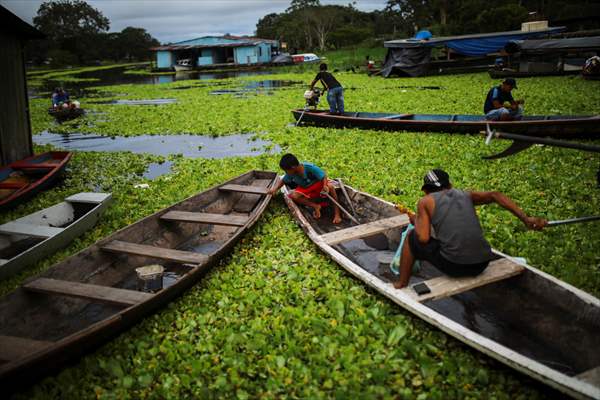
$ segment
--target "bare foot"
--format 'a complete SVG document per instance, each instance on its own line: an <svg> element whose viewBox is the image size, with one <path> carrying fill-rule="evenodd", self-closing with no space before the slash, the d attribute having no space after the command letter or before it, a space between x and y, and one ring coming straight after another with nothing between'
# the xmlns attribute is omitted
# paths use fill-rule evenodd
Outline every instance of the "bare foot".
<svg viewBox="0 0 600 400"><path fill-rule="evenodd" d="M321 216L321 207L320 205L316 205L312 208L314 209L313 213L313 217L316 219L319 219Z"/></svg>
<svg viewBox="0 0 600 400"><path fill-rule="evenodd" d="M394 282L394 288L399 289L401 289L405 286L401 285L401 283L399 279L398 281Z"/></svg>
<svg viewBox="0 0 600 400"><path fill-rule="evenodd" d="M334 215L333 222L332 220L333 224L339 224L342 220L341 216L337 213Z"/></svg>

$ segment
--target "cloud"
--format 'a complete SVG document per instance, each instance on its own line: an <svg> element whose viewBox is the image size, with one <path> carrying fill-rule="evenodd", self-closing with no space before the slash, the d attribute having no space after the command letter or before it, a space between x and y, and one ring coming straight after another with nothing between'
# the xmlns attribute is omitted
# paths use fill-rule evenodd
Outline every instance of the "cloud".
<svg viewBox="0 0 600 400"><path fill-rule="evenodd" d="M119 31L128 26L142 27L163 43L184 40L205 35L230 33L235 34L252 34L259 19L266 14L285 11L292 0L132 0L87 0L89 4L103 13L111 22L111 31ZM0 4L26 21L31 22L43 0L0 0ZM356 0L355 7L361 10L368 11L385 8L386 0ZM351 0L321 0L322 5L331 4L348 5Z"/></svg>

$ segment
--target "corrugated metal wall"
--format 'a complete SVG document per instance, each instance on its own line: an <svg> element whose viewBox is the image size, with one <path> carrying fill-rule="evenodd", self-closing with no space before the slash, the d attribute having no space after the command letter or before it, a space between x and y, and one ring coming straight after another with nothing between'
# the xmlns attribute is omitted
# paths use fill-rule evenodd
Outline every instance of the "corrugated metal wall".
<svg viewBox="0 0 600 400"><path fill-rule="evenodd" d="M32 151L30 125L29 117L22 44L17 37L0 33L0 94L0 140L0 166L30 156Z"/></svg>

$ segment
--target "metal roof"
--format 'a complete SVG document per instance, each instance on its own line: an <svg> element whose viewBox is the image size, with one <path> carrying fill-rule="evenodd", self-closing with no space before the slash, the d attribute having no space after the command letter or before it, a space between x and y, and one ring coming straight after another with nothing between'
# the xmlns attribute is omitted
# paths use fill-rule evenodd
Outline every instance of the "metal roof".
<svg viewBox="0 0 600 400"><path fill-rule="evenodd" d="M46 37L44 34L29 24L22 20L0 4L0 31L9 34L14 35L20 38L29 39L42 39Z"/></svg>
<svg viewBox="0 0 600 400"><path fill-rule="evenodd" d="M430 47L441 46L449 42L477 39L486 39L505 36L532 36L555 33L563 31L567 28L565 27L550 27L545 29L533 31L523 31L519 30L499 32L473 34L453 36L436 37L426 40L422 40L411 38L407 39L393 40L384 42L384 47L389 48L398 48L421 47L421 46Z"/></svg>
<svg viewBox="0 0 600 400"><path fill-rule="evenodd" d="M243 47L247 47L265 43L276 44L277 40L264 39L252 37L234 36L229 35L225 36L206 36L175 43L163 45L151 48L150 50L157 51L182 50L209 48L220 48ZM199 44L184 44L196 40L203 39L205 38L216 38L230 40L236 40L235 42L225 43Z"/></svg>

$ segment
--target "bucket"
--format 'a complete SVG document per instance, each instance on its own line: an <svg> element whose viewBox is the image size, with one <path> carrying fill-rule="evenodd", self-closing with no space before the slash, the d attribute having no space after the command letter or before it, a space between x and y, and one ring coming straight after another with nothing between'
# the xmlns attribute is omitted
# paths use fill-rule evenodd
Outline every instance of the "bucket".
<svg viewBox="0 0 600 400"><path fill-rule="evenodd" d="M146 292L155 292L161 290L163 287L163 279L164 267L161 265L155 264L141 267L135 269L138 277L138 290Z"/></svg>

